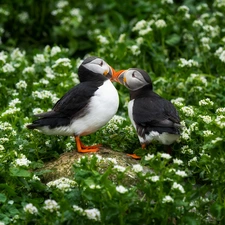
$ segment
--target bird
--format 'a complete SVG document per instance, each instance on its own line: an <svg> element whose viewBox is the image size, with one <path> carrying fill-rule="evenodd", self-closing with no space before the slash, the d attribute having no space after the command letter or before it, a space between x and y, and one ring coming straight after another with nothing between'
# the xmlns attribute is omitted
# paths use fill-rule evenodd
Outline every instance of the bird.
<svg viewBox="0 0 225 225"><path fill-rule="evenodd" d="M26 127L29 129L37 129L43 133L49 135L56 135L73 136L76 142L77 152L82 153L96 152L99 150L100 144L90 146L86 146L81 142L80 137L88 135L95 132L107 123L117 112L119 105L119 101L118 92L110 80L113 75L115 70L102 59L95 56L88 56L78 68L78 75L80 83L68 91L62 98L58 100L50 111L34 115L39 118L35 120Z"/></svg>
<svg viewBox="0 0 225 225"><path fill-rule="evenodd" d="M164 145L169 146L179 139L180 135L180 130L181 126L178 112L174 106L171 102L163 98L153 91L153 85L150 77L147 72L139 68L130 68L126 70L121 70L114 73L112 80L117 82L125 86L129 90L130 96L130 100L128 104L128 114L132 124L137 132L138 138L143 149L150 143L155 140ZM131 154L132 157L137 159L141 158L135 154Z"/></svg>

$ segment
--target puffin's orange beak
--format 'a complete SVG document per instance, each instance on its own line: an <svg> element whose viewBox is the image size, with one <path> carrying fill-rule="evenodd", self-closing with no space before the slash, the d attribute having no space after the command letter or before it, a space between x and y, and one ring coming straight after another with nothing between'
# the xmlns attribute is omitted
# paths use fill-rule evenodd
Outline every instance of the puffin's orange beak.
<svg viewBox="0 0 225 225"><path fill-rule="evenodd" d="M119 79L120 75L126 70L122 70L116 71L114 69L112 76L111 81L115 81L116 82L121 83Z"/></svg>

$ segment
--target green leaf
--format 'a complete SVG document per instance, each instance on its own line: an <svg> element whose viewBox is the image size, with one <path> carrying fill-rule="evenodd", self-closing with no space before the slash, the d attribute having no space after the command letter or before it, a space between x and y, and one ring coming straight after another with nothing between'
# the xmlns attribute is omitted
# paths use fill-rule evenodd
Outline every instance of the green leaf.
<svg viewBox="0 0 225 225"><path fill-rule="evenodd" d="M211 212L213 216L217 218L217 219L221 219L221 218L223 214L222 212L224 209L223 205L216 203L212 205L210 209Z"/></svg>
<svg viewBox="0 0 225 225"><path fill-rule="evenodd" d="M7 198L5 194L0 193L0 202L4 203L5 202Z"/></svg>
<svg viewBox="0 0 225 225"><path fill-rule="evenodd" d="M10 175L16 177L31 177L31 172L25 169L20 168L16 167L10 167Z"/></svg>
<svg viewBox="0 0 225 225"><path fill-rule="evenodd" d="M176 34L171 34L173 35L170 35L168 39L164 42L167 42L165 43L171 46L177 45L180 41L181 37L180 36Z"/></svg>

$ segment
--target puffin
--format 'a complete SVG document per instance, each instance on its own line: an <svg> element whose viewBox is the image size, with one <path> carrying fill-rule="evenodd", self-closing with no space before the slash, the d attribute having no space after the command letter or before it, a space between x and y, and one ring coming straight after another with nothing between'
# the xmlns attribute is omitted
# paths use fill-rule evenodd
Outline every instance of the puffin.
<svg viewBox="0 0 225 225"><path fill-rule="evenodd" d="M168 147L180 138L180 126L181 128L180 119L177 110L171 102L163 98L157 94L153 90L153 85L150 77L147 72L141 69L137 68L130 68L126 70L121 70L114 73L112 80L117 82L125 86L129 90L130 96L130 100L128 104L128 114L132 124L137 132L138 138L143 149L149 144L153 141L157 141L162 144ZM135 154L131 154L132 157L137 159L141 158Z"/></svg>
<svg viewBox="0 0 225 225"><path fill-rule="evenodd" d="M76 142L77 152L82 153L96 152L99 150L100 144L90 146L86 146L81 142L80 137L88 135L95 132L107 123L117 112L119 104L118 92L110 80L115 72L116 71L102 59L94 56L86 57L78 69L78 75L80 83L68 91L62 98L58 100L50 111L34 115L39 119L34 120L31 124L27 125L27 129L36 129L47 135L56 135L73 136Z"/></svg>

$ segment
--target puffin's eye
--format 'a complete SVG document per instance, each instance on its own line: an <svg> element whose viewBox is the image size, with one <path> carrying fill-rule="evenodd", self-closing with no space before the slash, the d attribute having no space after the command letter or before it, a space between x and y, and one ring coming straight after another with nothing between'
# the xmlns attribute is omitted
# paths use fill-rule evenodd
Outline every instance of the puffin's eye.
<svg viewBox="0 0 225 225"><path fill-rule="evenodd" d="M132 75L132 77L135 77L135 72L133 72Z"/></svg>
<svg viewBox="0 0 225 225"><path fill-rule="evenodd" d="M103 66L103 61L101 61L100 64L100 66Z"/></svg>

